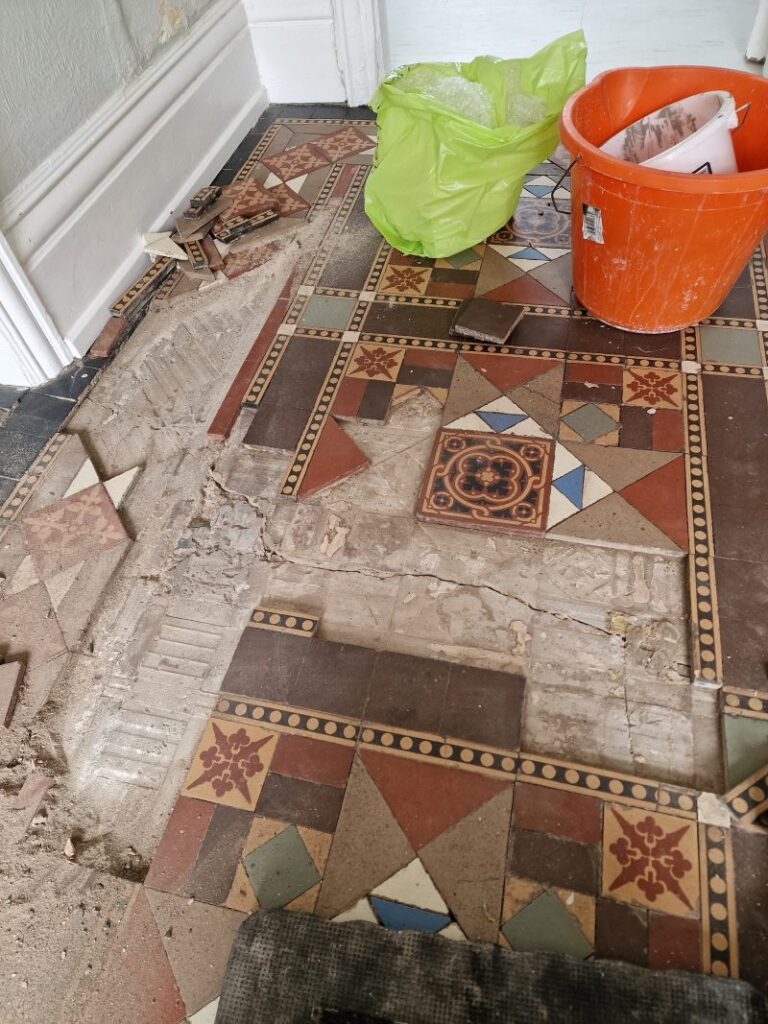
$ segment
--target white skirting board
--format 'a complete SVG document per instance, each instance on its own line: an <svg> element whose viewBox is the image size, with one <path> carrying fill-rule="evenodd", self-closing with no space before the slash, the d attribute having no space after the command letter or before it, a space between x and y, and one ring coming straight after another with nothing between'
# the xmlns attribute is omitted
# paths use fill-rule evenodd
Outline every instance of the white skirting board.
<svg viewBox="0 0 768 1024"><path fill-rule="evenodd" d="M195 189L208 183L267 106L267 96L259 77L246 16L240 0L217 0L182 39L171 45L155 63L110 100L0 204L0 228L61 339L61 366L85 353L108 318L108 307L150 263L141 246L141 233L165 227ZM11 380L18 367L6 364L0 350L0 383L40 383L34 379Z"/></svg>

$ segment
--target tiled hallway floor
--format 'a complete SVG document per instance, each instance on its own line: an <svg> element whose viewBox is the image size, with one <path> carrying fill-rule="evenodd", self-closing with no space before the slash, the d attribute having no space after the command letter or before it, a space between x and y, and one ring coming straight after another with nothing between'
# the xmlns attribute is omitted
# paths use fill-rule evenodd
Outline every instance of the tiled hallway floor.
<svg viewBox="0 0 768 1024"><path fill-rule="evenodd" d="M31 606L40 609L39 652L21 718L47 708L46 669L67 664L53 697L70 729L59 743L69 769L68 796L91 824L78 832L79 892L90 894L109 854L121 887L102 897L112 925L100 953L78 952L84 978L68 982L83 1019L167 1024L212 1022L229 945L244 914L270 906L496 944L743 978L768 991L768 700L764 508L768 507L765 253L759 251L716 316L682 333L638 336L601 325L571 302L569 215L551 207L563 154L532 170L514 224L448 260L414 259L390 250L363 214L363 194L375 129L370 121L287 115L241 146L219 182L255 180L280 192L304 241L277 270L279 254L238 279L219 308L211 292L157 305L67 426L2 507L7 630ZM456 339L449 330L462 301L477 295L521 308L523 317L506 346ZM120 474L138 464L143 470L129 493ZM92 621L81 616L85 592L97 595ZM569 207L568 181L558 191L559 210ZM272 288L272 312L256 305Z"/></svg>

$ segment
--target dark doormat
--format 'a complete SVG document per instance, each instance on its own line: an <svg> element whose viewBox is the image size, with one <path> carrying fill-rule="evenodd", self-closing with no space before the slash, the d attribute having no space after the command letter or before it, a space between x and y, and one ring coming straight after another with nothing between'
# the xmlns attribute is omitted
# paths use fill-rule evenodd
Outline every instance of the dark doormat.
<svg viewBox="0 0 768 1024"><path fill-rule="evenodd" d="M612 961L583 962L558 954L508 952L492 945L454 941L423 933L390 931L364 922L336 924L294 912L266 911L248 918L238 930L225 977L215 1024L491 1024L607 1024L633 1022L663 1024L766 1024L766 1000L748 983L680 972L657 972Z"/></svg>

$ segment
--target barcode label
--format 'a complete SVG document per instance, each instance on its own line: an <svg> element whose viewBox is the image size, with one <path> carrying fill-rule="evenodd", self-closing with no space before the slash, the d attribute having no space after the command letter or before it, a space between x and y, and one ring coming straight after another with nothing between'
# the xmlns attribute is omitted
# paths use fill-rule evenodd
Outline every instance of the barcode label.
<svg viewBox="0 0 768 1024"><path fill-rule="evenodd" d="M584 239L593 241L603 245L604 243L601 209L587 204L582 204L582 231Z"/></svg>

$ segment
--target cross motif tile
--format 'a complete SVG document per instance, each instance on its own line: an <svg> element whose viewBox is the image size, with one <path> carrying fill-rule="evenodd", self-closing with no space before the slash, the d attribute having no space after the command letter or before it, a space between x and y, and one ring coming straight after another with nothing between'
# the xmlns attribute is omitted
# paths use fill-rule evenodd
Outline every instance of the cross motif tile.
<svg viewBox="0 0 768 1024"><path fill-rule="evenodd" d="M392 382L396 381L406 350L397 346L361 343L357 347L346 376L354 378Z"/></svg>
<svg viewBox="0 0 768 1024"><path fill-rule="evenodd" d="M553 444L551 440L443 429L439 432L418 506L417 517L450 525L498 530L516 529L528 532L543 532L545 527L549 485L552 469Z"/></svg>
<svg viewBox="0 0 768 1024"><path fill-rule="evenodd" d="M281 179L285 181L310 172L327 165L330 161L313 143L305 143L275 155L263 158L261 163Z"/></svg>
<svg viewBox="0 0 768 1024"><path fill-rule="evenodd" d="M254 810L270 764L276 743L277 735L250 724L231 723L223 719L211 719L206 726L182 791L183 795L246 810Z"/></svg>
<svg viewBox="0 0 768 1024"><path fill-rule="evenodd" d="M389 264L384 272L378 290L385 294L408 295L422 295L426 293L432 271L432 267L397 266Z"/></svg>
<svg viewBox="0 0 768 1024"><path fill-rule="evenodd" d="M633 369L623 370L622 391L622 404L659 408L682 409L682 382L680 373L649 369Z"/></svg>
<svg viewBox="0 0 768 1024"><path fill-rule="evenodd" d="M699 899L699 869L696 824L692 821L650 811L607 805L604 813L602 891L604 895L623 902L635 903L659 912L680 916L692 916L698 913Z"/></svg>
<svg viewBox="0 0 768 1024"><path fill-rule="evenodd" d="M288 217L297 216L304 213L310 208L310 204L303 199L297 192L284 183L280 183L273 186L268 190L275 198L278 204L278 211L281 217Z"/></svg>
<svg viewBox="0 0 768 1024"><path fill-rule="evenodd" d="M348 126L328 135L318 137L312 145L326 156L329 161L338 161L373 148L374 144L370 138L354 126Z"/></svg>

